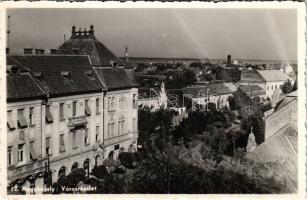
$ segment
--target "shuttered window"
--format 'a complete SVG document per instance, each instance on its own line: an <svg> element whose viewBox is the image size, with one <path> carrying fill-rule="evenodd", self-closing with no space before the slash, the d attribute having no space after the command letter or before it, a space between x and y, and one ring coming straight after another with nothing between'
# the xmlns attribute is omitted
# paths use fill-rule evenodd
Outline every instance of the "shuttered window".
<svg viewBox="0 0 307 200"><path fill-rule="evenodd" d="M32 161L37 160L37 155L35 151L34 142L30 142L30 157Z"/></svg>
<svg viewBox="0 0 307 200"><path fill-rule="evenodd" d="M91 113L88 103L90 101L86 100L85 101L85 115L90 116L91 114Z"/></svg>
<svg viewBox="0 0 307 200"><path fill-rule="evenodd" d="M51 148L50 150L51 144L51 139L52 138L48 137L47 136L45 145L46 149L46 154L48 154L46 155L51 154Z"/></svg>
<svg viewBox="0 0 307 200"><path fill-rule="evenodd" d="M50 110L50 105L47 105L46 108L46 118L45 116L46 120L46 123L52 123L53 121L53 117Z"/></svg>
<svg viewBox="0 0 307 200"><path fill-rule="evenodd" d="M26 128L27 126L27 121L25 117L24 116L24 109L19 109L18 112L18 124L19 128Z"/></svg>
<svg viewBox="0 0 307 200"><path fill-rule="evenodd" d="M60 120L64 120L65 119L64 112L64 103L60 103L59 114L59 116Z"/></svg>
<svg viewBox="0 0 307 200"><path fill-rule="evenodd" d="M65 147L64 138L64 134L61 134L60 137L60 152L65 152Z"/></svg>
<svg viewBox="0 0 307 200"><path fill-rule="evenodd" d="M10 130L12 130L16 129L14 121L12 117L12 110L11 110L7 112L7 125Z"/></svg>

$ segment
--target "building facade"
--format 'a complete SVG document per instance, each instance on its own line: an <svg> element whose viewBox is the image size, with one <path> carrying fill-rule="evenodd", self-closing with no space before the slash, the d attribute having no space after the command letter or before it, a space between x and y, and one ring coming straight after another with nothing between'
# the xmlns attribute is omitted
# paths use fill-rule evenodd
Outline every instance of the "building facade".
<svg viewBox="0 0 307 200"><path fill-rule="evenodd" d="M94 166L101 165L106 158L116 159L120 151L136 151L137 147L138 127L138 113L137 108L138 90L125 71L121 62L117 57L95 38L92 25L90 31L77 32L73 29L71 39L60 46L66 49L53 50L51 54L33 54L33 49L26 49L24 55L7 55L7 78L8 104L7 108L8 140L8 173L9 187L24 187L32 184L33 188L40 186L46 186L44 175L46 171L51 172L52 182L56 182L62 175L67 175L76 168L83 168L88 175ZM76 39L80 48L73 45ZM88 52L93 49L97 50L94 52ZM88 46L94 45L95 49Z"/></svg>

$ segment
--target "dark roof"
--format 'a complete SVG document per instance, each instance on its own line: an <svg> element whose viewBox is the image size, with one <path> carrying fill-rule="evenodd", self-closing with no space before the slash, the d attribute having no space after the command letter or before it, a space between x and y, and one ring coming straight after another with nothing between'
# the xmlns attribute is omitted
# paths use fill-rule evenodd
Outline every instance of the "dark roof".
<svg viewBox="0 0 307 200"><path fill-rule="evenodd" d="M265 90L261 87L257 85L240 85L239 88L241 90L249 95L251 94L252 91L253 96L265 95Z"/></svg>
<svg viewBox="0 0 307 200"><path fill-rule="evenodd" d="M134 87L134 84L132 83L124 69L120 68L105 68L97 67L95 68L99 76L107 90L111 90L125 88L129 88Z"/></svg>
<svg viewBox="0 0 307 200"><path fill-rule="evenodd" d="M69 94L84 93L88 93L102 90L103 88L97 76L94 72L89 60L88 56L74 55L76 56L60 55L12 55L7 57L8 65L15 65L21 68L26 71L30 71L31 74L44 90L51 96L60 96Z"/></svg>
<svg viewBox="0 0 307 200"><path fill-rule="evenodd" d="M122 65L123 66L124 64L116 55L103 44L98 40L96 38L94 34L94 30L92 30L92 34L84 35L79 35L75 33L72 33L72 35L69 40L68 40L61 45L60 45L59 49L63 52L65 51L65 53L70 54L74 54L75 49L76 50L80 52L77 53L89 55L93 66L99 66L108 67L112 66L111 62L117 62L118 65Z"/></svg>
<svg viewBox="0 0 307 200"><path fill-rule="evenodd" d="M213 83L215 84L210 84L203 86L197 86L185 87L183 90L184 93L187 94L191 95L196 96L200 94L205 95L207 94L207 89L209 89L208 92L209 95L216 95L231 94L235 91L233 86L228 86L232 84L226 83Z"/></svg>
<svg viewBox="0 0 307 200"><path fill-rule="evenodd" d="M294 101L297 101L297 95L296 97L294 96L295 97L291 96L287 96L285 97L279 102L277 104L275 108L274 112L276 112L287 106L289 104Z"/></svg>
<svg viewBox="0 0 307 200"><path fill-rule="evenodd" d="M124 69L128 77L133 84L134 86L138 87L139 85L136 80L135 70L133 69L128 69L126 68Z"/></svg>
<svg viewBox="0 0 307 200"><path fill-rule="evenodd" d="M45 96L46 96L44 92L32 78L29 73L24 73L20 74L14 75L7 74L7 101L11 102L12 101L24 100L29 99L39 99Z"/></svg>
<svg viewBox="0 0 307 200"><path fill-rule="evenodd" d="M262 76L258 73L257 72L256 70L242 70L241 73L241 78L240 82L263 82L265 81Z"/></svg>

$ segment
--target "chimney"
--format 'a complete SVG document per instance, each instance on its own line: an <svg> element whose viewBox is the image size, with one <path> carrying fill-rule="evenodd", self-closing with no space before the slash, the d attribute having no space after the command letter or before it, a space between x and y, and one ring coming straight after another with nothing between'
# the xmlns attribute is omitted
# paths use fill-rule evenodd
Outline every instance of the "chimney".
<svg viewBox="0 0 307 200"><path fill-rule="evenodd" d="M33 54L33 48L24 48L24 54Z"/></svg>
<svg viewBox="0 0 307 200"><path fill-rule="evenodd" d="M35 49L35 54L44 54L45 52L45 50L43 49Z"/></svg>

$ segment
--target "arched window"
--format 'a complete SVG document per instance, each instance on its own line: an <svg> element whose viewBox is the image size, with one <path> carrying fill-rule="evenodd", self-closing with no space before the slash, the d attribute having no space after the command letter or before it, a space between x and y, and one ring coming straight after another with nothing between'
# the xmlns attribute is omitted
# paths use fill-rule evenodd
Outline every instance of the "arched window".
<svg viewBox="0 0 307 200"><path fill-rule="evenodd" d="M62 166L59 171L58 173L58 177L65 176L66 174L66 168L63 166Z"/></svg>
<svg viewBox="0 0 307 200"><path fill-rule="evenodd" d="M100 155L97 155L95 158L95 166L99 166L98 165L100 162Z"/></svg>
<svg viewBox="0 0 307 200"><path fill-rule="evenodd" d="M108 159L113 159L114 155L114 153L115 152L111 151L108 156Z"/></svg>
<svg viewBox="0 0 307 200"><path fill-rule="evenodd" d="M86 159L83 164L83 169L85 170L86 174L86 176L89 176L89 171L90 165L89 167L90 164L89 159Z"/></svg>
<svg viewBox="0 0 307 200"><path fill-rule="evenodd" d="M76 162L72 165L71 170L72 172L73 170L78 168L79 164Z"/></svg>

